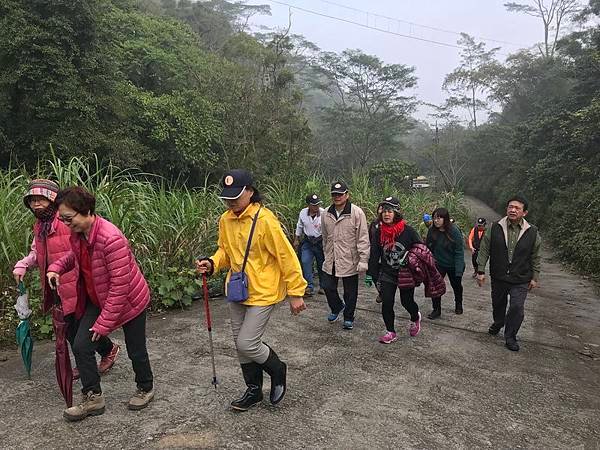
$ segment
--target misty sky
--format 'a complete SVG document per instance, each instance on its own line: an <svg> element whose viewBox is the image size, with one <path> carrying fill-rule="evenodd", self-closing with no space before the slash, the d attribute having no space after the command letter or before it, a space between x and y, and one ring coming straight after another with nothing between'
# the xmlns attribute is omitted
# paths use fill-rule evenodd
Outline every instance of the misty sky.
<svg viewBox="0 0 600 450"><path fill-rule="evenodd" d="M507 12L502 4L507 0L280 0L281 2L394 32L455 45L459 35L428 29L420 25L457 32L465 32L477 37L510 42L518 46L486 40L487 48L502 47L500 52L506 54L531 46L543 39L543 31L538 19L525 15ZM376 55L388 63L400 63L416 67L418 82L415 92L419 100L436 104L442 103L445 95L441 89L444 76L458 66L460 49L448 47L392 35L308 13L292 8L292 33L301 34L324 50L339 52L347 48L359 48L367 53ZM288 26L289 7L266 0L248 0L248 4L267 4L271 6L272 16L254 16L251 23L257 26L280 27ZM337 6L333 3L418 24L414 25L359 12ZM428 108L422 105L414 115L420 119L427 120Z"/></svg>

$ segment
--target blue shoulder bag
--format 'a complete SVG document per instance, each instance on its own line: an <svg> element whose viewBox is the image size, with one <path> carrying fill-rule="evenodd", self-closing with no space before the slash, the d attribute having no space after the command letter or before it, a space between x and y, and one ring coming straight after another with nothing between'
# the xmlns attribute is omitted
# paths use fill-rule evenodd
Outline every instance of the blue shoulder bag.
<svg viewBox="0 0 600 450"><path fill-rule="evenodd" d="M254 217L249 236L246 248L242 267L240 272L232 272L229 280L227 284L227 300L230 302L242 302L247 300L249 296L248 287L248 278L245 269L255 228L259 213L262 207L261 206Z"/></svg>

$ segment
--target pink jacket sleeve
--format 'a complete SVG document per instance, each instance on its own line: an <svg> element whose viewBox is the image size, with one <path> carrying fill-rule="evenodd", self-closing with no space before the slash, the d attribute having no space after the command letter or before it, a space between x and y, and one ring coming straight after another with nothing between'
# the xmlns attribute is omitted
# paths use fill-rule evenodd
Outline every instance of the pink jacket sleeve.
<svg viewBox="0 0 600 450"><path fill-rule="evenodd" d="M75 253L73 251L69 251L69 252L59 259L53 263L48 266L47 272L55 272L61 275L71 270L75 267L76 261Z"/></svg>
<svg viewBox="0 0 600 450"><path fill-rule="evenodd" d="M129 284L131 273L130 250L124 238L120 236L112 236L106 243L104 252L109 276L109 291L101 312L95 323L92 327L92 330L100 334L105 335L114 330L124 308L128 302Z"/></svg>
<svg viewBox="0 0 600 450"><path fill-rule="evenodd" d="M18 261L15 265L13 270L13 274L21 276L25 274L27 270L37 267L37 252L36 248L35 239L34 239L31 246L30 253L24 258Z"/></svg>

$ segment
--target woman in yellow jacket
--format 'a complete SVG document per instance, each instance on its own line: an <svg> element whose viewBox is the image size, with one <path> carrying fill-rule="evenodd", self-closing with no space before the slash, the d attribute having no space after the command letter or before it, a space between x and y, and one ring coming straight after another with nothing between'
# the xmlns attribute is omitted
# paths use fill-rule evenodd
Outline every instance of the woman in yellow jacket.
<svg viewBox="0 0 600 450"><path fill-rule="evenodd" d="M234 410L245 411L262 400L263 369L271 378L270 402L277 405L283 398L286 390L286 366L272 349L261 341L274 307L289 295L291 313L296 315L306 308L303 297L307 284L303 277L299 261L276 216L269 210L262 206L259 192L253 185L252 175L245 170L232 170L224 174L221 183L223 188L220 197L225 200L228 209L221 217L219 222L218 249L212 257L196 261L197 272L211 274L223 269L229 269L226 285L230 282L231 274L241 272L247 244L254 219L256 223L244 272L248 281L248 297L244 302L231 301L232 296L228 291L232 330L242 371L247 388L242 397L230 403Z"/></svg>

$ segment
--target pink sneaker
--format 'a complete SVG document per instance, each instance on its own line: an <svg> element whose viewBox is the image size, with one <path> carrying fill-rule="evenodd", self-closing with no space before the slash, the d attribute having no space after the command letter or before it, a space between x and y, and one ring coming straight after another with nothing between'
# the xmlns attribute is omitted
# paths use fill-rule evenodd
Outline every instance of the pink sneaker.
<svg viewBox="0 0 600 450"><path fill-rule="evenodd" d="M395 332L391 332L387 331L384 335L379 337L378 339L380 343L387 344L391 344L391 343L396 341L397 339L397 335Z"/></svg>
<svg viewBox="0 0 600 450"><path fill-rule="evenodd" d="M418 314L418 320L415 322L410 321L409 329L409 333L411 337L414 337L418 335L420 331L421 325L420 327L421 317L420 311Z"/></svg>

